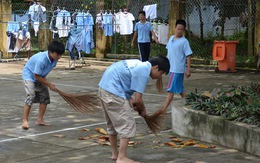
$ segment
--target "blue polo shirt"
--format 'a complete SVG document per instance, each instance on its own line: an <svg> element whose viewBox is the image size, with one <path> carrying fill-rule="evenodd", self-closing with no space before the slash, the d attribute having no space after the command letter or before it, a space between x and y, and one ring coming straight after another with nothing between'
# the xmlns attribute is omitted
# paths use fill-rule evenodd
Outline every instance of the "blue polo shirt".
<svg viewBox="0 0 260 163"><path fill-rule="evenodd" d="M24 68L22 74L23 80L27 80L35 82L37 81L34 76L34 74L36 74L44 78L45 78L54 67L56 67L57 61L55 60L51 61L48 54L48 51L44 51L46 52L40 52L34 55L29 59Z"/></svg>
<svg viewBox="0 0 260 163"><path fill-rule="evenodd" d="M138 43L149 43L150 41L150 33L153 29L152 24L149 22L147 20L145 24L142 24L140 21L136 23L135 26L134 31L136 31L138 35Z"/></svg>
<svg viewBox="0 0 260 163"><path fill-rule="evenodd" d="M150 62L146 61L147 62L141 62L140 60L134 59L130 59L128 60L124 60L114 63L110 66L107 69L103 75L99 83L99 86L105 90L117 96L121 97L125 99L129 99L132 95L134 92L143 93L144 93L145 89L150 77L150 72L152 67Z"/></svg>
<svg viewBox="0 0 260 163"><path fill-rule="evenodd" d="M175 36L171 36L166 46L167 50L167 56L169 60L170 64L170 72L179 73L185 73L186 69L186 57L192 54L192 51L189 44L188 40L184 37L179 38L175 40L174 37Z"/></svg>

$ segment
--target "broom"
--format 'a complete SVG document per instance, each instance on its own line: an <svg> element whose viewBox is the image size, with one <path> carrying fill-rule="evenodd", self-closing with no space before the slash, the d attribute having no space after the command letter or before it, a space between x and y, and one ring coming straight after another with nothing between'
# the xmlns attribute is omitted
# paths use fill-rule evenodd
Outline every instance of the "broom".
<svg viewBox="0 0 260 163"><path fill-rule="evenodd" d="M162 121L164 117L163 118L164 114L164 111L163 113L162 106L160 109L156 110L153 114L149 115L147 115L143 116L144 119L147 125L151 131L151 132L155 134L159 133L162 127ZM141 110L138 108L136 108L140 116L141 113ZM135 108L135 105L134 106Z"/></svg>
<svg viewBox="0 0 260 163"><path fill-rule="evenodd" d="M76 111L85 114L83 113L95 112L100 110L98 106L99 104L97 95L91 94L82 94L84 95L76 94L68 94L61 91L57 89L57 91L62 98Z"/></svg>

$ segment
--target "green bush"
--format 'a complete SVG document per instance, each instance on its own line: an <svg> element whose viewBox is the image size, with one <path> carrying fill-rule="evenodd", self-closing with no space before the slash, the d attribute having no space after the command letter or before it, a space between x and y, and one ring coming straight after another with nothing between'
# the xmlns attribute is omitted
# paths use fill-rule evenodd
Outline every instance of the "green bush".
<svg viewBox="0 0 260 163"><path fill-rule="evenodd" d="M221 116L226 119L232 121L236 121L255 125L260 126L260 83L253 83L248 86L234 86L228 89L224 90L218 89L214 89L211 94L196 91L191 93L187 94L186 100L186 104L191 106L194 110L200 110L204 111L210 115L214 115Z"/></svg>

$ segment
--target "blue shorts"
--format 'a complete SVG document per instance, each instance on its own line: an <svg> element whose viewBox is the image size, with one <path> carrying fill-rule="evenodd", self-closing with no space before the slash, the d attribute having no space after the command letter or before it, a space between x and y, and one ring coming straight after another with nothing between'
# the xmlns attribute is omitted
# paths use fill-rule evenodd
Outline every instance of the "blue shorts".
<svg viewBox="0 0 260 163"><path fill-rule="evenodd" d="M180 93L184 92L184 88L183 84L184 80L184 73L176 73L170 72L168 85L167 90L168 92L175 93Z"/></svg>

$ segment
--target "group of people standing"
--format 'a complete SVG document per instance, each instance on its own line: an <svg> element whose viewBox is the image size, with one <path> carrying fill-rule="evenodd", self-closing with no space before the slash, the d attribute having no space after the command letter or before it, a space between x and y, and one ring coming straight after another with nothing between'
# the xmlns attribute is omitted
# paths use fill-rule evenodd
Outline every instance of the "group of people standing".
<svg viewBox="0 0 260 163"><path fill-rule="evenodd" d="M146 21L144 11L139 11L139 17L140 21L136 24L134 29L135 33L132 42L133 47L136 37L140 54L140 60L136 59L123 60L114 63L106 69L98 85L99 89L98 93L104 112L108 132L112 150L112 154L111 158L118 163L134 163L135 161L127 157L126 152L129 139L135 136L136 126L134 118L131 112L133 108L142 116L146 116L146 109L143 100L143 94L148 83L150 77L157 80L161 80L163 74L169 74L169 80L167 90L168 94L162 109L166 110L172 101L175 94L180 94L184 99L185 93L183 84L185 75L187 78L191 76L190 68L192 51L188 41L184 36L186 25L185 20L180 19L176 21L174 35L169 38L167 45L167 56L159 55L149 59L150 47L150 32L154 36L156 43L158 40L150 22ZM23 120L22 129L29 129L28 118L32 104L37 102L40 103L39 108L39 114L36 123L38 125L46 126L51 124L44 121L43 117L50 100L48 89L49 88L53 91L57 91L56 86L47 81L46 77L50 71L54 68L64 52L65 48L63 44L57 41L53 41L48 47L48 51L39 53L32 56L26 64L23 71L24 88L27 94L24 107ZM117 142L118 136L120 140L118 148Z"/></svg>

